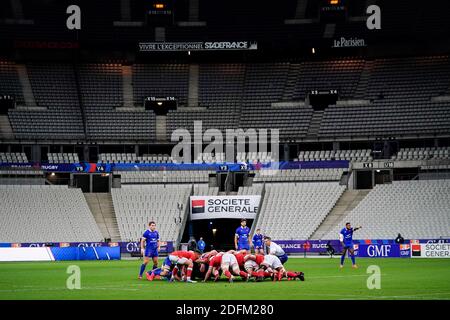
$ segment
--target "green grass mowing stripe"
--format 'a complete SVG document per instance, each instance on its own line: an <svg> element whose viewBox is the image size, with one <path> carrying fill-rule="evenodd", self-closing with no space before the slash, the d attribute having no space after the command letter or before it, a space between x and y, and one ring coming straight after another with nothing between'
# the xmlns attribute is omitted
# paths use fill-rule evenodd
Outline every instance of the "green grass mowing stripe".
<svg viewBox="0 0 450 320"><path fill-rule="evenodd" d="M335 259L290 259L286 266L290 270L306 272L306 282L295 281L248 283L237 281L231 285L225 281L217 283L172 283L156 280L152 282L136 280L141 261L90 261L0 263L0 299L183 299L285 299L434 299L450 299L450 259L357 259L360 269L351 269L349 260L341 271L338 267L339 261ZM68 265L78 265L81 270L81 290L70 290L66 288L66 281L69 276L66 272ZM366 283L369 276L366 272L368 265L378 265L381 270L381 290L368 290Z"/></svg>

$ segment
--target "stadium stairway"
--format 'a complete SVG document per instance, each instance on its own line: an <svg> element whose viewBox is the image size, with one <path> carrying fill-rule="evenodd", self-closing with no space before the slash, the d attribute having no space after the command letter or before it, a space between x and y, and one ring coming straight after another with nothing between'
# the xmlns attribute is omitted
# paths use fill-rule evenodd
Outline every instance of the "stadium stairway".
<svg viewBox="0 0 450 320"><path fill-rule="evenodd" d="M322 223L311 236L310 239L319 240L341 221L363 200L370 191L371 190L346 190L341 196L340 198L328 215Z"/></svg>
<svg viewBox="0 0 450 320"><path fill-rule="evenodd" d="M123 65L122 68L122 75L123 97L123 106L129 108L130 108L134 107L133 98L132 76L132 67L129 65Z"/></svg>
<svg viewBox="0 0 450 320"><path fill-rule="evenodd" d="M156 139L158 142L162 142L167 141L167 115L156 115L156 125L155 127Z"/></svg>
<svg viewBox="0 0 450 320"><path fill-rule="evenodd" d="M292 101L294 100L294 96L295 88L297 84L300 71L300 64L291 64L293 63L289 64L289 71L286 79L286 83L284 89L283 97L283 101Z"/></svg>
<svg viewBox="0 0 450 320"><path fill-rule="evenodd" d="M315 110L312 116L308 130L307 136L310 137L317 137L317 136L319 132L324 113L324 111L322 110L317 110L316 112Z"/></svg>
<svg viewBox="0 0 450 320"><path fill-rule="evenodd" d="M354 98L357 99L363 99L367 96L367 92L369 85L370 77L373 71L373 66L374 62L372 60L368 60L366 61L357 86L355 91Z"/></svg>
<svg viewBox="0 0 450 320"><path fill-rule="evenodd" d="M112 200L112 197L110 193L84 193L85 198L89 207L100 230L104 238L109 238L112 242L116 242L121 240L119 230L115 213Z"/></svg>
<svg viewBox="0 0 450 320"><path fill-rule="evenodd" d="M22 88L22 90L26 106L33 107L37 106L36 105L36 104L29 77L27 69L25 65L21 64L17 64L16 66Z"/></svg>
<svg viewBox="0 0 450 320"><path fill-rule="evenodd" d="M0 139L5 140L12 140L14 139L14 135L13 130L9 121L9 119L7 115L0 115Z"/></svg>
<svg viewBox="0 0 450 320"><path fill-rule="evenodd" d="M188 106L191 107L198 107L199 99L198 95L199 87L199 65L197 64L191 64L189 67L189 79L188 100Z"/></svg>

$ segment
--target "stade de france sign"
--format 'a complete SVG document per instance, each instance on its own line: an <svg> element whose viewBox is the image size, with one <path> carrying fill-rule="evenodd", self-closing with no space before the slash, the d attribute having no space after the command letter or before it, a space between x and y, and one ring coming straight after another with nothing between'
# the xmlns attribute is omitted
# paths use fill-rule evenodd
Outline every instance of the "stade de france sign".
<svg viewBox="0 0 450 320"><path fill-rule="evenodd" d="M224 50L257 50L257 42L253 41L233 41L211 42L205 42L202 41L198 42L139 42L139 51L143 52L162 51L201 51Z"/></svg>

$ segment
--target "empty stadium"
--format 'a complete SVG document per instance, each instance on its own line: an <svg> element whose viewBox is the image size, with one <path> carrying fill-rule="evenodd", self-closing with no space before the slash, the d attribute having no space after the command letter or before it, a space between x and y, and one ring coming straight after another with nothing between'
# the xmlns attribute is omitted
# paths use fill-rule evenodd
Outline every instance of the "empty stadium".
<svg viewBox="0 0 450 320"><path fill-rule="evenodd" d="M450 58L449 23L445 0L417 7L412 1L338 1L290 0L277 3L196 0L168 1L120 0L106 1L13 0L0 2L0 268L0 299L134 299L140 297L119 288L138 286L138 294L153 286L171 295L160 294L159 299L184 299L180 284L138 282L137 275L142 258L140 240L150 221L155 221L159 235L161 260L176 250L186 250L201 237L207 242L204 251L235 249L235 231L245 217L252 237L257 229L280 245L289 257L286 267L306 269L306 289L294 282L275 284L274 299L305 299L375 299L449 299L450 217ZM100 290L65 291L63 280L54 285L56 294L45 290L45 281L35 283L32 292L25 291L26 283L9 278L41 260L46 261L44 274L61 271L57 278L64 279L64 269L73 260L88 271L99 262L78 260L110 260L111 283L117 279L118 293L107 293L100 279L108 274L108 264L89 286ZM339 259L341 248L339 235L347 222L363 228L355 232L352 245L360 268L352 273L349 258L342 273L360 292L354 295L351 290L325 293L327 285L321 277L339 277L339 260L328 259L330 243ZM365 267L376 263L387 269L388 289L366 291ZM236 297L225 291L211 297L208 284L197 283L191 299L246 299L245 284L237 285ZM412 278L412 270L427 269L417 258L429 264L429 276L413 287L403 288ZM216 200L245 199L247 206L214 205ZM248 283L271 290L271 283ZM427 244L443 244L440 250L426 248ZM41 248L41 252L35 256L24 249ZM381 25L369 25L381 13ZM227 132L238 133L232 140L225 139ZM180 132L191 140L181 144ZM411 267L411 275L401 270Z"/></svg>

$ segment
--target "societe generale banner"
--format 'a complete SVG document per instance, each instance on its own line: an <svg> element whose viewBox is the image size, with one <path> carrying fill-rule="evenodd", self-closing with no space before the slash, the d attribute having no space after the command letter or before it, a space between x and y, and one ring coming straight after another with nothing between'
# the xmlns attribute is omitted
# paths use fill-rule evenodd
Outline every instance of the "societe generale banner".
<svg viewBox="0 0 450 320"><path fill-rule="evenodd" d="M438 243L429 243L411 244L411 257L414 258L450 258L450 243L445 243L442 242Z"/></svg>
<svg viewBox="0 0 450 320"><path fill-rule="evenodd" d="M190 196L190 214L191 220L210 219L224 218L237 219L245 218L248 219L254 219L256 215L260 203L261 195L250 195L248 196Z"/></svg>

